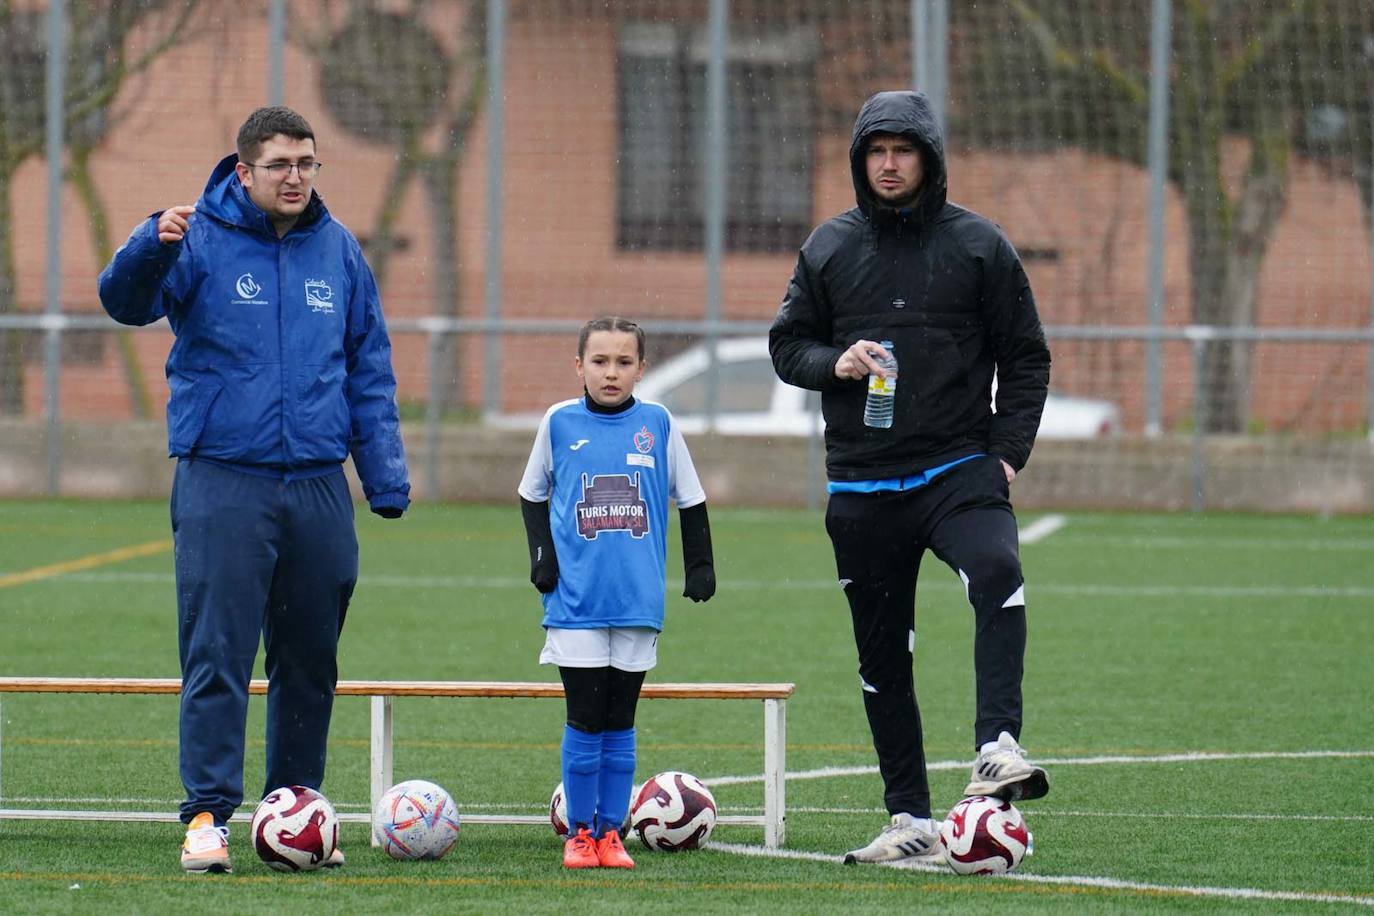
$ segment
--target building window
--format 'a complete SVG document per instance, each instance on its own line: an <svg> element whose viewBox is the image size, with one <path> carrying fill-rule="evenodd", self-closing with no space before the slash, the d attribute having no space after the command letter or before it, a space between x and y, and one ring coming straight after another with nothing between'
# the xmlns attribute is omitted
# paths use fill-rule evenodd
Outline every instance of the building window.
<svg viewBox="0 0 1374 916"><path fill-rule="evenodd" d="M709 46L705 27L657 23L636 23L622 27L617 64L619 135L617 245L626 250L686 250L702 248L707 130L707 65ZM813 226L812 170L815 123L815 40L807 30L792 28L731 34L726 57L727 168L725 245L731 251L787 251L796 249Z"/></svg>

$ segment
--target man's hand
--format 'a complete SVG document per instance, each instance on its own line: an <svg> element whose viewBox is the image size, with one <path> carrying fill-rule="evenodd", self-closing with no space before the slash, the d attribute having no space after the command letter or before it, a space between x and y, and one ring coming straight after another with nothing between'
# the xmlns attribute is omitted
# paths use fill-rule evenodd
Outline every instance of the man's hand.
<svg viewBox="0 0 1374 916"><path fill-rule="evenodd" d="M875 373L885 379L889 372L880 366L871 354L875 353L882 358L891 358L891 353L879 344L868 340L859 340L843 352L835 366L834 373L837 378L857 380Z"/></svg>
<svg viewBox="0 0 1374 916"><path fill-rule="evenodd" d="M1005 474L1008 485L1015 479L1017 473L1005 460L1001 460L1001 464Z"/></svg>
<svg viewBox="0 0 1374 916"><path fill-rule="evenodd" d="M192 205L183 205L169 208L163 211L157 221L157 231L159 241L164 244L173 244L182 240L189 227L189 220L196 208Z"/></svg>

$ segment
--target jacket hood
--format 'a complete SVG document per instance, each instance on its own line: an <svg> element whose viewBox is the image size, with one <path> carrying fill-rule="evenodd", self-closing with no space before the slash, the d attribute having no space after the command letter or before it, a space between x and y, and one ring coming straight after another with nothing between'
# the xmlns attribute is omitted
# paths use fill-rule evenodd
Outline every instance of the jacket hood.
<svg viewBox="0 0 1374 916"><path fill-rule="evenodd" d="M223 223L254 231L267 232L275 236L275 231L266 213L252 201L236 174L237 154L231 153L222 159L213 170L196 205L198 213L210 216ZM324 220L329 216L321 198L312 188L310 201L298 220L295 228L303 228Z"/></svg>
<svg viewBox="0 0 1374 916"><path fill-rule="evenodd" d="M865 102L856 118L850 150L851 171L858 207L869 218L881 205L868 182L864 158L866 140L875 132L911 137L922 149L923 181L916 200L911 209L923 220L932 217L945 205L947 194L947 177L942 133L938 121L926 95L919 91L902 90L878 92Z"/></svg>

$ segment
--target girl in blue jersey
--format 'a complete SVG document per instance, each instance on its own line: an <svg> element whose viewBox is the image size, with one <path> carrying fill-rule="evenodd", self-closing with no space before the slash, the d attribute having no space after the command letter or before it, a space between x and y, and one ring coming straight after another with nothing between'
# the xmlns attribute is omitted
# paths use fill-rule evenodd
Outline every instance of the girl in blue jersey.
<svg viewBox="0 0 1374 916"><path fill-rule="evenodd" d="M580 331L575 364L585 395L553 405L542 419L519 490L531 561L531 581L542 595L546 641L539 662L558 665L566 695L567 719L562 740L561 761L570 835L564 849L564 867L634 867L620 836L636 765L635 710L645 673L656 664L656 642L664 620L666 528L669 500L678 505L686 581L684 596L700 603L714 596L715 579L705 496L683 438L666 407L634 399L633 390L645 370L643 329L624 318L604 317L587 322Z"/></svg>

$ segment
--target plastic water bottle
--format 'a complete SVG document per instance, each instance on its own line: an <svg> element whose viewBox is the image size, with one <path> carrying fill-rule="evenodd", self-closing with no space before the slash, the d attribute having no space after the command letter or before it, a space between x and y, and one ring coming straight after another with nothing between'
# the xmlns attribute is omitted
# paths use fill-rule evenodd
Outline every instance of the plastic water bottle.
<svg viewBox="0 0 1374 916"><path fill-rule="evenodd" d="M868 378L868 389L864 413L864 422L866 426L877 428L888 428L892 427L896 387L898 379L898 365L894 354L890 359L882 359L874 355L874 360L890 374L885 378L871 373ZM893 353L893 345L891 341L884 340L879 342L889 353Z"/></svg>

